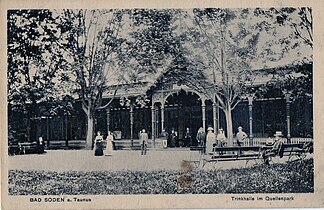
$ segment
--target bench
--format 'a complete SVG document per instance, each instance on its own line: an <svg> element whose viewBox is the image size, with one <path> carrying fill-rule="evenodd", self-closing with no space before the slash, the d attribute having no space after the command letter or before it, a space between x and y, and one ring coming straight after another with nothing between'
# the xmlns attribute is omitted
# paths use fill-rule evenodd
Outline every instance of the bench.
<svg viewBox="0 0 324 210"><path fill-rule="evenodd" d="M246 146L238 147L240 146L222 147L217 147L214 143L213 151L202 158L202 168L208 163L215 163L225 161L230 161L245 160L246 162L245 167L249 161L253 160L257 162L259 159L261 163L269 163L273 157L279 155L271 151L273 147L271 146ZM290 162L293 157L297 157L297 160L304 159L307 153L311 153L313 149L312 145L307 145L308 143L300 144L283 144L283 156L288 156L288 160Z"/></svg>
<svg viewBox="0 0 324 210"><path fill-rule="evenodd" d="M200 146L190 146L190 151L199 151L200 155L198 161L197 159L195 160L183 160L184 163L190 163L194 164L194 167L197 168L198 168L202 160L202 154L205 148L206 147Z"/></svg>
<svg viewBox="0 0 324 210"><path fill-rule="evenodd" d="M311 142L307 142L305 143L283 144L283 149L282 156L288 156L288 162L291 162L294 157L297 158L293 161L299 160L302 160L306 158L306 154L309 153L313 153L313 143ZM271 147L267 146L268 147L263 147L263 158L265 163L268 164L272 159L274 157L280 155L273 152L271 152Z"/></svg>
<svg viewBox="0 0 324 210"><path fill-rule="evenodd" d="M202 146L190 146L190 150L193 151L201 151L205 148Z"/></svg>
<svg viewBox="0 0 324 210"><path fill-rule="evenodd" d="M8 148L8 154L11 155L18 155L20 153L20 149L18 145L19 144L11 144L13 145L9 145Z"/></svg>
<svg viewBox="0 0 324 210"><path fill-rule="evenodd" d="M213 151L213 152L207 154L202 160L203 161L202 166L203 168L207 163L211 163L213 162L215 163L225 161L229 161L246 160L246 166L248 162L252 160L256 160L261 158L261 151L260 146L241 146L222 147L218 147L214 144Z"/></svg>
<svg viewBox="0 0 324 210"><path fill-rule="evenodd" d="M38 151L38 147L37 142L20 142L22 143L18 143L19 151L20 154L24 154L37 153Z"/></svg>

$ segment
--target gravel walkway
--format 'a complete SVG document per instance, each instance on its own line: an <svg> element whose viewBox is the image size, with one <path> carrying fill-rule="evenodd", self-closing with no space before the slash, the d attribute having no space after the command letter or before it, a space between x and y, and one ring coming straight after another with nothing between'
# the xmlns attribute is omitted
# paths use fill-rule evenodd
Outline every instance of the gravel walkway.
<svg viewBox="0 0 324 210"><path fill-rule="evenodd" d="M94 156L93 151L85 150L49 150L46 154L40 155L36 154L9 156L9 169L28 170L63 171L94 171L111 170L115 171L120 170L138 170L142 171L153 170L174 170L181 169L181 163L185 160L199 160L199 153L195 151L183 150L171 150L153 151L148 151L147 156L142 156L139 151L115 151L113 156ZM219 169L225 169L245 167L246 161L231 161L229 162L220 162L216 164L207 164L204 169L216 168ZM287 161L286 157L281 159L277 158L273 161L277 163ZM255 162L252 161L247 164L251 165Z"/></svg>

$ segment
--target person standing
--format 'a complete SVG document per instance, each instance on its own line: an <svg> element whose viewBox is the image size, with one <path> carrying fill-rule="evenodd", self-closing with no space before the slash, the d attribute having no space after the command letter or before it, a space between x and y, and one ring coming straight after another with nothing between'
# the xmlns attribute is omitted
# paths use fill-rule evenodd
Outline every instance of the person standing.
<svg viewBox="0 0 324 210"><path fill-rule="evenodd" d="M213 152L213 148L215 143L216 143L216 137L213 131L214 129L211 127L210 126L207 130L208 132L206 138L206 152L209 153Z"/></svg>
<svg viewBox="0 0 324 210"><path fill-rule="evenodd" d="M167 145L168 139L168 134L164 128L161 134L162 140L162 146L163 148L167 148L168 143Z"/></svg>
<svg viewBox="0 0 324 210"><path fill-rule="evenodd" d="M38 139L37 144L38 154L43 154L44 152L44 141L42 136L41 135Z"/></svg>
<svg viewBox="0 0 324 210"><path fill-rule="evenodd" d="M176 135L174 128L173 130L172 128L171 133L169 137L170 139L170 143L171 147L175 147L176 145L177 137L177 133Z"/></svg>
<svg viewBox="0 0 324 210"><path fill-rule="evenodd" d="M248 137L246 133L244 132L242 127L240 125L238 128L238 133L236 135L237 146L241 147L242 145L243 147L244 141L247 137Z"/></svg>
<svg viewBox="0 0 324 210"><path fill-rule="evenodd" d="M103 143L102 145L103 140L103 136L102 136L100 131L98 131L97 134L96 138L95 136L94 144L95 156L103 156Z"/></svg>
<svg viewBox="0 0 324 210"><path fill-rule="evenodd" d="M146 129L142 129L142 133L141 131L140 135L141 151L141 155L146 155L147 151L147 146L148 136L145 130Z"/></svg>
<svg viewBox="0 0 324 210"><path fill-rule="evenodd" d="M199 146L203 148L202 151L203 154L207 153L206 152L206 147L205 143L206 139L206 133L205 133L203 128L201 126L198 130L196 138L198 145Z"/></svg>
<svg viewBox="0 0 324 210"><path fill-rule="evenodd" d="M107 140L106 150L105 154L106 152L105 156L112 156L113 150L113 146L114 138L112 132L108 131L108 135L106 140Z"/></svg>
<svg viewBox="0 0 324 210"><path fill-rule="evenodd" d="M184 139L185 139L185 146L192 146L192 139L191 134L189 128L186 128L186 131Z"/></svg>

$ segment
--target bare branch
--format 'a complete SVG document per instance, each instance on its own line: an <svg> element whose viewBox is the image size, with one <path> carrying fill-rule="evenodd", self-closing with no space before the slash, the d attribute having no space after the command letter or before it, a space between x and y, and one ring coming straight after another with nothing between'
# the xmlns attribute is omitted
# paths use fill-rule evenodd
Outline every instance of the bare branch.
<svg viewBox="0 0 324 210"><path fill-rule="evenodd" d="M113 101L117 92L118 88L118 86L117 86L114 92L112 98L108 101L110 102L108 102L104 105L96 108L96 110L104 109L108 107Z"/></svg>

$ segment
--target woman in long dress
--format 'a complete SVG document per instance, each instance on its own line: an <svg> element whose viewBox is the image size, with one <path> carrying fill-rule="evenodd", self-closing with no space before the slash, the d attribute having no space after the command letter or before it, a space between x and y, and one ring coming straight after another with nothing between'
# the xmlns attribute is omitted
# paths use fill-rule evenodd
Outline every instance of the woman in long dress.
<svg viewBox="0 0 324 210"><path fill-rule="evenodd" d="M213 146L216 142L216 137L214 133L213 132L213 128L210 127L207 129L208 131L206 138L206 150L207 154L213 152Z"/></svg>
<svg viewBox="0 0 324 210"><path fill-rule="evenodd" d="M105 156L111 156L113 151L113 141L114 141L112 133L108 131L107 142Z"/></svg>
<svg viewBox="0 0 324 210"><path fill-rule="evenodd" d="M97 133L97 137L96 135L95 140L94 144L95 143L94 147L95 151L95 156L103 156L103 137L100 132L99 130Z"/></svg>

